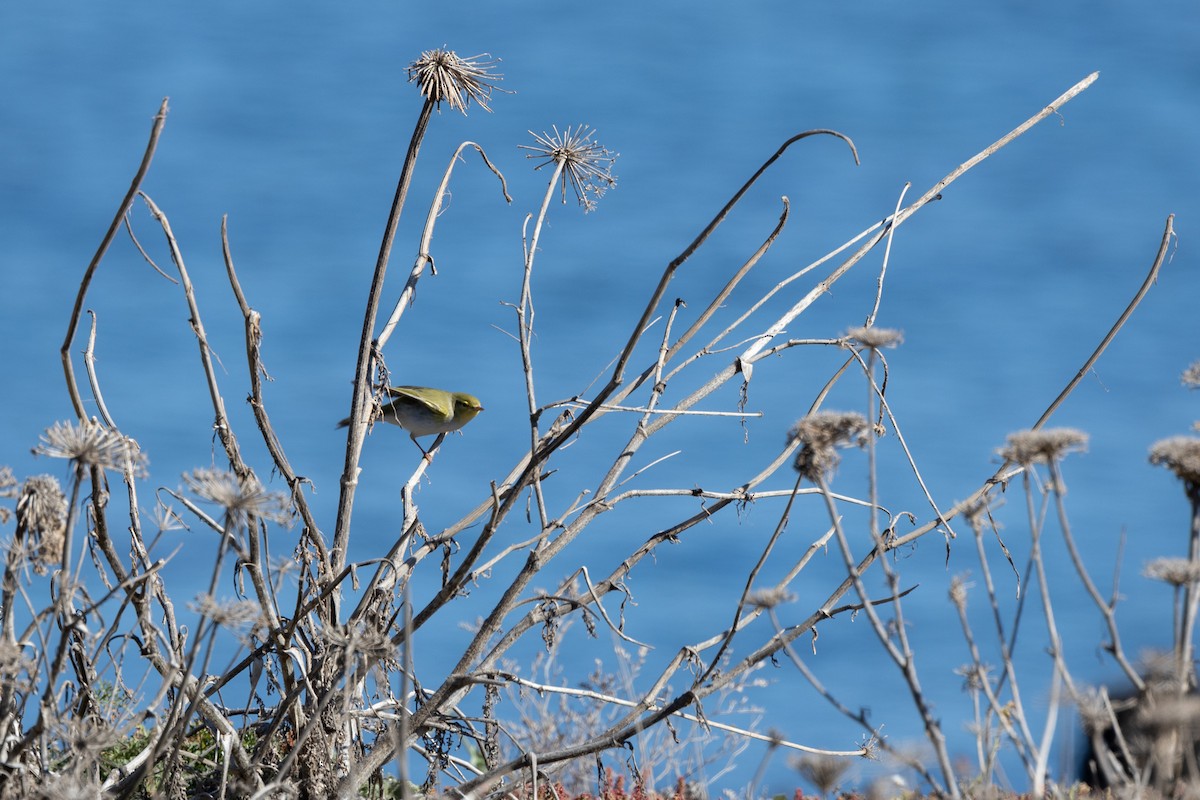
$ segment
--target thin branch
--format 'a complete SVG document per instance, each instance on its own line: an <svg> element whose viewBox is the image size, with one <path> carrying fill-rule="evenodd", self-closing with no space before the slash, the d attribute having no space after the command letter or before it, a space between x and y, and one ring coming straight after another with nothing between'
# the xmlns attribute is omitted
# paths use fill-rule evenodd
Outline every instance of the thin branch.
<svg viewBox="0 0 1200 800"><path fill-rule="evenodd" d="M85 271L69 320L65 338L60 350L67 387L76 416L82 421L87 417L75 378L70 352L88 289L101 261L106 253L133 202L150 167L168 112L168 98L164 98L155 117L144 155L114 218Z"/></svg>

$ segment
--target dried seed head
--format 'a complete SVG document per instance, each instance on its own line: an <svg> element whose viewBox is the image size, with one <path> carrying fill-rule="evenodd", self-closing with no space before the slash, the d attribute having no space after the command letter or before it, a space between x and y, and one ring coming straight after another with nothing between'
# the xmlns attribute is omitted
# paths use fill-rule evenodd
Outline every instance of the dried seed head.
<svg viewBox="0 0 1200 800"><path fill-rule="evenodd" d="M875 327L860 327L848 330L845 334L846 338L855 340L864 347L875 350L899 345L904 340L901 330Z"/></svg>
<svg viewBox="0 0 1200 800"><path fill-rule="evenodd" d="M789 442L799 441L803 445L797 455L793 467L805 477L815 482L823 479L835 470L840 460L836 447L863 446L868 425L866 418L855 412L819 412L799 420L789 433Z"/></svg>
<svg viewBox="0 0 1200 800"><path fill-rule="evenodd" d="M1098 689L1089 689L1079 694L1077 708L1082 726L1085 732L1089 734L1106 731L1111 728L1110 707L1106 694Z"/></svg>
<svg viewBox="0 0 1200 800"><path fill-rule="evenodd" d="M1143 569L1143 576L1150 579L1159 580L1177 587L1200 584L1200 563L1194 562L1184 558L1173 558L1165 557L1150 561Z"/></svg>
<svg viewBox="0 0 1200 800"><path fill-rule="evenodd" d="M1058 460L1069 452L1086 450L1089 435L1076 429L1066 428L1018 431L1007 436L1007 445L997 451L1002 458L1026 466L1037 463L1047 463L1052 460Z"/></svg>
<svg viewBox="0 0 1200 800"><path fill-rule="evenodd" d="M569 182L580 205L587 211L594 210L599 199L608 188L615 186L617 180L611 173L617 155L590 139L596 131L580 124L574 131L569 126L562 132L552 125L553 134L536 134L530 131L536 142L536 146L518 145L519 149L528 150L527 158L545 160L535 166L535 170L551 164L563 163L561 183L562 201L566 202L566 189Z"/></svg>
<svg viewBox="0 0 1200 800"><path fill-rule="evenodd" d="M949 596L952 602L959 611L964 611L967 603L968 591L969 585L963 575L956 575L952 579L949 591Z"/></svg>
<svg viewBox="0 0 1200 800"><path fill-rule="evenodd" d="M124 468L128 459L135 476L144 477L147 460L134 440L124 436L117 431L105 427L95 420L86 420L81 423L63 422L56 423L41 436L42 444L32 450L37 455L69 459L81 466L96 467L116 470Z"/></svg>
<svg viewBox="0 0 1200 800"><path fill-rule="evenodd" d="M1177 436L1159 441L1151 447L1149 458L1151 464L1165 466L1184 482L1190 494L1200 487L1200 438L1181 436Z"/></svg>
<svg viewBox="0 0 1200 800"><path fill-rule="evenodd" d="M827 795L834 789L852 764L849 758L823 754L813 754L791 759L791 766L799 772L802 777L814 785L822 795Z"/></svg>
<svg viewBox="0 0 1200 800"><path fill-rule="evenodd" d="M240 481L232 472L215 469L198 469L182 476L190 490L200 497L223 507L235 525L244 526L251 516L286 524L291 521L290 504L286 494L266 490L258 480L252 476Z"/></svg>
<svg viewBox="0 0 1200 800"><path fill-rule="evenodd" d="M261 608L257 602L248 600L220 601L206 593L200 595L189 605L189 609L198 614L208 617L212 622L225 628L240 633L260 633L268 627L267 621L264 617Z"/></svg>
<svg viewBox="0 0 1200 800"><path fill-rule="evenodd" d="M31 800L50 800L101 800L107 793L100 784L99 779L85 772L79 774L68 772L59 774L47 772L40 777L34 794L30 795ZM78 737L67 741L76 744L88 742L85 737ZM103 742L105 748L117 743L117 739ZM94 757L98 757L102 748L92 748ZM76 761L83 761L82 757L75 755Z"/></svg>
<svg viewBox="0 0 1200 800"><path fill-rule="evenodd" d="M465 114L467 106L472 98L486 111L491 111L488 103L495 83L503 77L499 74L490 71L499 60L483 60L490 58L489 54L481 54L464 59L452 51L444 49L423 52L421 56L406 68L409 82L417 81L421 94L440 108L442 101Z"/></svg>
<svg viewBox="0 0 1200 800"><path fill-rule="evenodd" d="M1187 367L1181 375L1181 381L1183 385L1191 389L1200 388L1200 361L1196 361Z"/></svg>
<svg viewBox="0 0 1200 800"><path fill-rule="evenodd" d="M797 600L795 594L783 588L768 588L751 592L747 597L746 606L768 609Z"/></svg>
<svg viewBox="0 0 1200 800"><path fill-rule="evenodd" d="M32 551L35 569L40 574L44 574L49 566L61 562L68 515L68 502L56 478L48 475L38 475L25 480L16 508L16 539L27 543Z"/></svg>

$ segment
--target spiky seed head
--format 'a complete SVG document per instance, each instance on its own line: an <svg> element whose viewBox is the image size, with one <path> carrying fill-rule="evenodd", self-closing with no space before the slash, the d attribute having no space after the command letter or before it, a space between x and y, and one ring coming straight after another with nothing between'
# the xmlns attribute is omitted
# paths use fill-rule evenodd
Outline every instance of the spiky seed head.
<svg viewBox="0 0 1200 800"><path fill-rule="evenodd" d="M491 111L488 104L496 82L502 79L502 75L491 71L499 60L490 60L489 54L482 54L466 58L459 57L453 50L436 49L423 52L421 56L406 68L409 82L417 82L422 95L439 107L443 102L465 114L467 106L472 99L486 111Z"/></svg>

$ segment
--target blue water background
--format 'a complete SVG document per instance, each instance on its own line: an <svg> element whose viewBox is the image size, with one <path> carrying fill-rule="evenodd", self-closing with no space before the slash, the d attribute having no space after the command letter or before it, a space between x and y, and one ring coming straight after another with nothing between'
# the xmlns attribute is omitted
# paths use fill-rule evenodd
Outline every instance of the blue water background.
<svg viewBox="0 0 1200 800"><path fill-rule="evenodd" d="M345 442L332 423L346 414L367 285L419 99L402 71L421 51L441 46L500 57L506 93L493 96L494 114L443 112L432 121L400 230L384 301L388 310L407 273L430 196L455 145L478 141L510 181L511 207L473 155L459 168L432 248L440 274L426 276L386 355L397 381L465 389L480 395L488 410L442 450L418 499L427 528L438 530L484 498L529 443L512 308L519 292L522 220L538 206L546 179L517 148L535 131L586 123L618 158L618 186L586 217L573 204L552 206L535 271L537 375L541 402L584 394L625 340L660 272L783 139L806 128L836 128L855 139L861 167L834 138L801 142L772 169L672 284L667 299L685 298L684 325L773 227L786 194L792 218L778 244L728 303L734 308L888 214L907 181L911 199L1095 69L1102 75L1088 91L960 181L897 232L878 324L904 330L904 346L890 353L890 400L934 497L944 507L970 493L993 472L1006 433L1030 425L1086 359L1143 279L1171 212L1180 238L1159 281L1107 353L1053 420L1091 433L1090 450L1067 461L1071 520L1102 586L1120 563L1124 645L1133 654L1169 643L1169 590L1137 575L1149 558L1184 553L1188 511L1177 482L1145 461L1150 443L1188 430L1200 411L1177 377L1200 353L1194 232L1200 213L1200 7L1182 0L1162 3L719 3L505 4L7 4L0 12L0 446L0 460L21 475L64 468L28 454L44 427L71 414L58 354L79 280L134 172L160 99L170 95L171 113L145 188L169 216L190 268L233 421L260 475L271 473L247 407L241 321L222 269L218 223L227 213L234 258L249 301L263 316L268 412L296 470L311 479L317 519L331 533ZM151 457L154 486L177 487L182 471L223 463L181 293L148 268L122 235L103 263L86 305L99 315L98 360L108 408ZM779 501L763 501L694 529L631 573L630 634L656 644L647 669L721 628L781 510ZM636 467L679 448L684 453L636 479L636 486L731 489L759 469L843 355L826 348L761 364L749 391L748 445L736 420L679 423L639 454ZM921 584L906 606L921 673L957 757L970 757L969 705L954 670L967 656L945 591L951 576L977 567L966 537L946 551L934 534L898 561L906 585ZM861 619L824 623L812 668L851 707L865 706L893 743L920 740L921 726L895 671ZM351 557L377 556L398 531L398 489L418 455L401 433L381 429L367 442ZM767 709L760 725L809 745L848 750L862 736L783 664L760 672L774 682L749 698ZM634 500L607 515L547 573L553 582L582 564L601 577L660 526L699 507L694 500ZM1049 544L1070 664L1084 682L1118 677L1101 652L1102 622L1072 577L1059 544ZM881 251L876 251L794 324L790 336L835 336L862 322L871 306ZM547 487L558 514L625 442L633 419L611 417L603 437L564 455L564 473ZM167 538L162 550L181 549L166 573L184 597L204 590L211 539L200 530ZM819 603L842 572L834 550L810 567L781 619L796 623ZM1040 720L1049 685L1038 620L1029 618L1024 699ZM893 446L885 449L884 503L931 518ZM779 557L793 558L828 525L817 503L797 511ZM448 624L419 640L418 665L430 671L468 635ZM1029 551L1018 495L1009 490L1005 537L1019 558ZM612 643L589 644L576 625L562 658L585 668ZM788 792L799 781L777 754L759 789ZM754 744L719 786L744 787L764 752ZM728 363L718 354L667 393L671 402ZM849 455L836 484L862 492L866 462ZM137 231L166 267L160 234L140 208ZM861 381L848 381L830 403L862 407ZM733 410L738 386L731 382L704 407ZM761 621L736 642L738 656L770 633ZM465 622L489 608L483 587L461 612ZM812 284L806 283L770 308L778 313ZM530 535L514 519L504 544ZM653 332L636 365L653 358ZM1010 598L1016 585L994 561ZM767 488L790 486L782 472Z"/></svg>

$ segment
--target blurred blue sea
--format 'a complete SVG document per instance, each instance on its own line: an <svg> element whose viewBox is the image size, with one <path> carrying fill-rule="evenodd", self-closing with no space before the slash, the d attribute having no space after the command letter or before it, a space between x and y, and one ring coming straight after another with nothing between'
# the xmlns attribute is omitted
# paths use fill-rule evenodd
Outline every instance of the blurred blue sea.
<svg viewBox="0 0 1200 800"><path fill-rule="evenodd" d="M908 201L1096 69L1101 77L1088 91L959 181L896 233L878 324L903 330L905 343L890 353L890 401L934 498L945 509L992 474L1005 434L1031 425L1084 361L1140 285L1172 212L1179 237L1156 287L1052 423L1090 432L1090 450L1066 462L1072 524L1101 585L1120 564L1124 645L1133 654L1170 643L1169 590L1138 575L1149 558L1185 553L1188 511L1177 481L1145 460L1153 441L1188 431L1200 408L1178 376L1200 353L1193 231L1200 214L1200 8L1191 2L838 4L767 1L758 3L461 4L7 4L0 11L0 348L0 460L20 476L64 467L28 454L44 428L71 415L58 352L81 276L132 177L162 97L172 108L145 189L169 216L194 282L240 440L262 475L270 469L249 415L241 320L223 271L218 225L227 213L234 260L249 301L263 316L268 412L296 470L312 480L315 510L330 533L346 441L332 425L347 413L364 301L400 164L421 102L403 67L432 47L498 56L504 79L488 113L443 111L432 121L394 250L383 315L404 284L430 197L453 150L464 138L479 143L510 182L511 206L474 155L458 166L432 248L439 275L427 274L386 355L396 381L473 391L488 408L461 437L449 437L418 497L426 527L436 531L482 500L529 444L513 310L520 289L522 221L537 210L547 177L516 148L534 132L586 123L617 159L618 184L588 216L573 204L552 206L535 268L536 358L541 403L586 393L626 339L661 271L781 141L806 128L835 128L854 139L862 166L832 137L802 141L777 163L677 277L666 300L687 300L678 322L686 326L774 226L786 194L792 217L781 239L728 303L733 309L886 216L909 181ZM108 408L151 457L152 485L177 486L180 472L223 462L182 294L148 267L122 234L102 265L86 305L98 314L97 358ZM766 500L697 528L631 573L630 634L656 644L649 666L717 631L734 603L783 506ZM737 420L673 425L637 464L683 449L634 485L728 490L758 470L844 355L823 349L762 365L750 388L746 445ZM945 593L951 576L977 568L968 535L946 550L936 533L901 557L917 661L956 758L972 757L969 704L954 669L968 657ZM811 667L851 707L865 706L891 742L918 741L922 730L910 699L863 620L824 623ZM381 429L366 443L351 558L376 556L397 535L399 488L417 459L403 434ZM861 736L783 662L752 701L767 708L761 727L812 746L849 750ZM697 509L696 502L639 500L614 510L547 574L555 580L582 565L603 576L660 526ZM1056 544L1047 544L1063 569L1059 619L1073 670L1085 682L1118 677L1099 649L1105 632ZM882 250L874 252L788 329L793 338L838 336L870 311ZM632 422L612 416L610 446L563 453L576 483L547 484L557 514L621 447ZM805 573L784 623L803 620L843 572L833 550ZM891 438L883 501L930 520ZM181 548L168 576L205 590L193 558L212 544L199 532L167 535L164 551ZM815 502L795 513L783 554L796 557L828 524ZM1048 659L1033 640L1023 650L1028 706L1046 705ZM1028 551L1020 496L1009 489L1005 539L1019 559ZM419 642L430 666L468 634L443 628ZM574 630L565 655L582 664L612 647ZM800 780L775 754L760 790L789 792ZM719 786L744 787L765 751L755 744ZM140 239L168 266L160 235L142 207L133 216ZM866 461L848 454L836 485L862 488ZM848 380L829 402L838 409L862 405L861 381ZM770 632L761 621L734 644L739 657ZM706 407L731 411L739 399L733 383ZM695 386L728 362L716 354L690 378ZM812 285L804 282L771 308L778 314ZM657 327L636 364L650 364ZM517 528L500 536L507 545L530 535ZM789 488L790 473L765 488ZM1028 618L1031 641L1044 628Z"/></svg>

